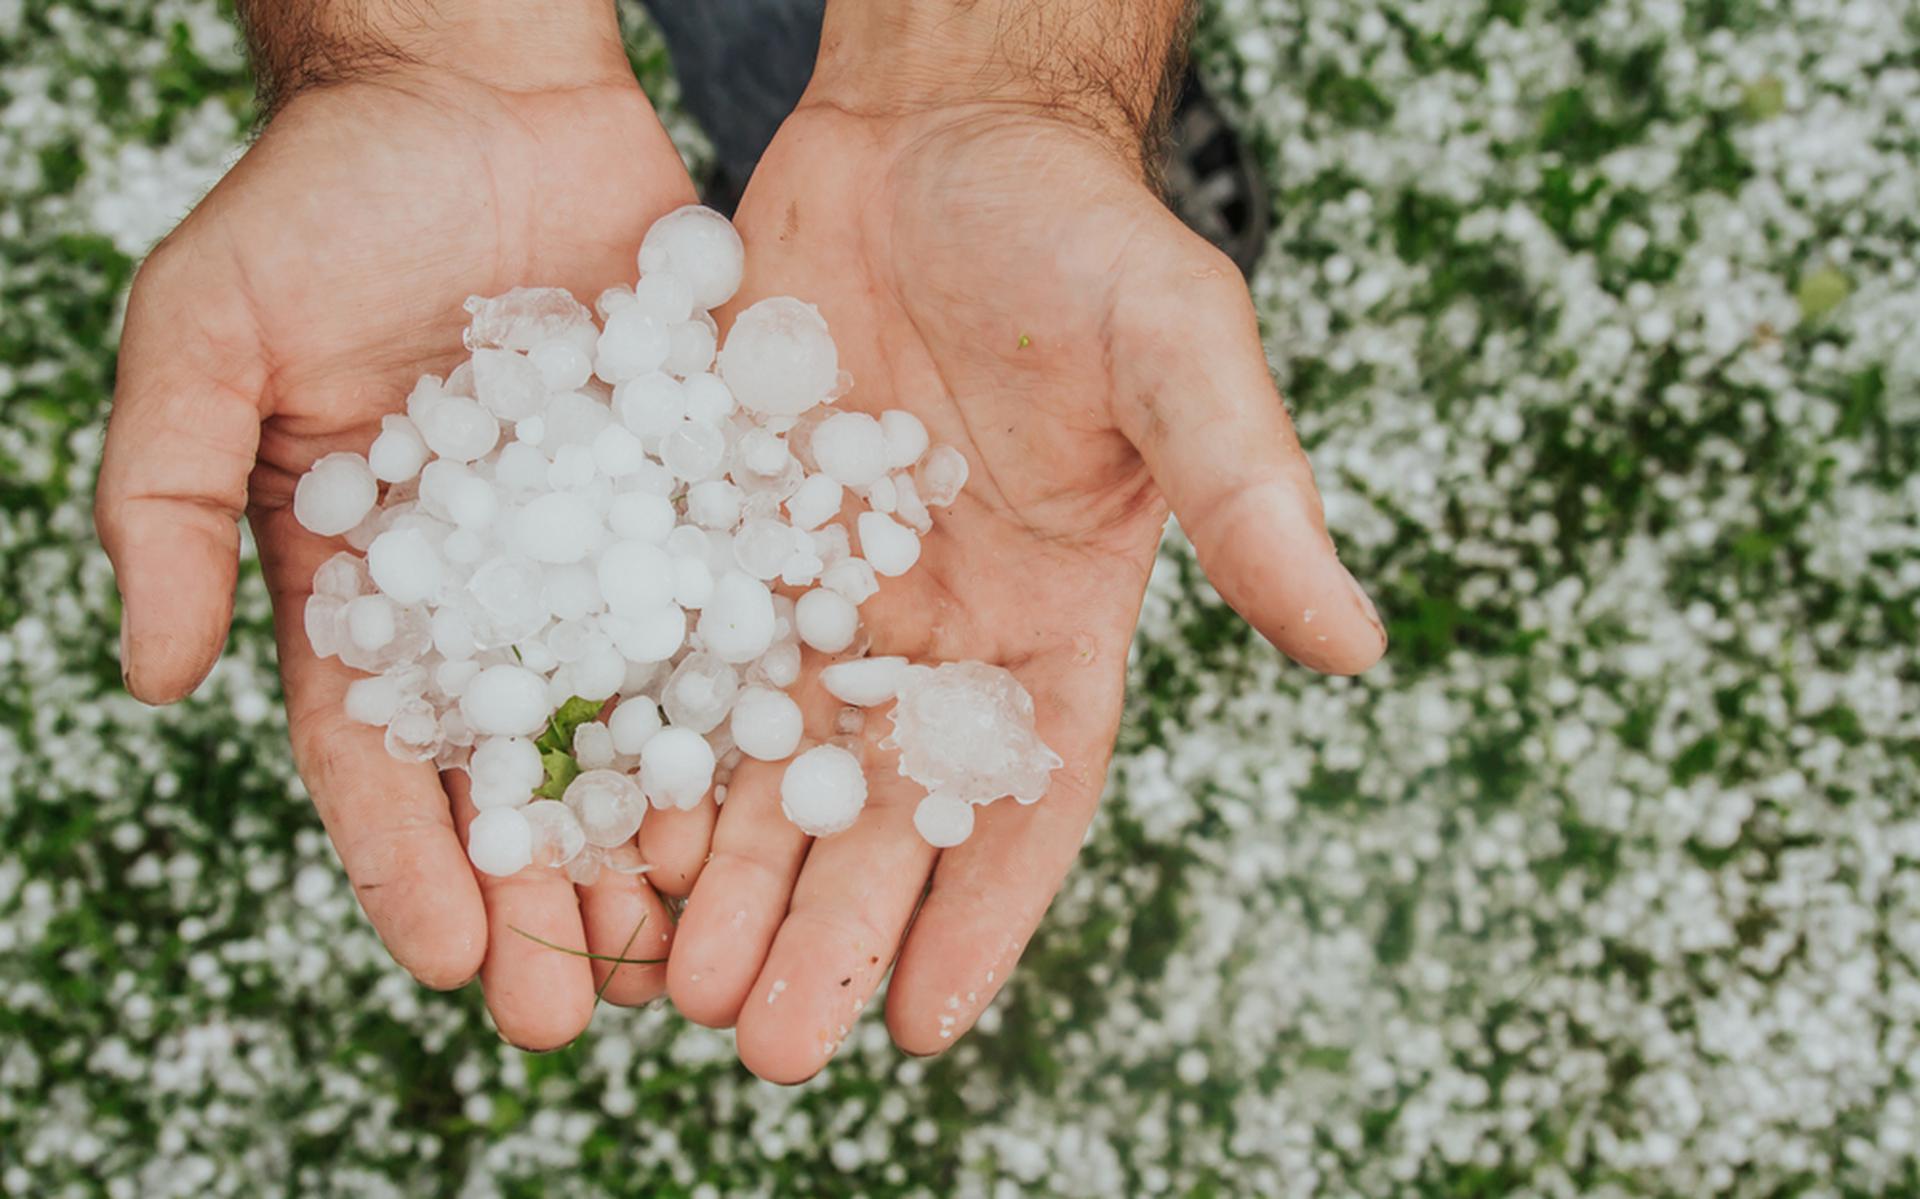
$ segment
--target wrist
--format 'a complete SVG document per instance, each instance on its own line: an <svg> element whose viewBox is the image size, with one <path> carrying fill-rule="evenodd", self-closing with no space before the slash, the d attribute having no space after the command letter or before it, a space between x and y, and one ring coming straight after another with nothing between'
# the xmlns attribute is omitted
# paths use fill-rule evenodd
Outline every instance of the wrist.
<svg viewBox="0 0 1920 1199"><path fill-rule="evenodd" d="M536 91L632 79L611 0L280 0L241 0L237 3L259 89L261 112L268 116L303 92L349 83L393 77L450 76L503 91Z"/></svg>
<svg viewBox="0 0 1920 1199"><path fill-rule="evenodd" d="M1089 4L1058 4L1045 0L828 0L819 59L804 101L825 103L863 115L897 117L955 108L1002 108L1065 120L1095 135L1138 166L1156 135L1183 50L1190 0L1119 0Z"/></svg>

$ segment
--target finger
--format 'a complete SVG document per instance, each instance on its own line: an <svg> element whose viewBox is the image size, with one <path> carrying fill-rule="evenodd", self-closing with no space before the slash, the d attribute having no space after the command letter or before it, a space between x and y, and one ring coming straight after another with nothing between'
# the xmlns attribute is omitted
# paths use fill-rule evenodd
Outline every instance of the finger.
<svg viewBox="0 0 1920 1199"><path fill-rule="evenodd" d="M304 609L314 570L335 548L326 541L304 533L282 512L255 521L264 570L273 601L277 639L295 761L368 918L395 959L425 985L443 989L461 986L478 972L489 939L481 896L452 820L448 797L431 763L404 763L387 754L382 730L346 719L344 693L356 674L338 663L315 658L305 632Z"/></svg>
<svg viewBox="0 0 1920 1199"><path fill-rule="evenodd" d="M485 902L487 921L487 950L479 975L487 1007L502 1038L530 1052L556 1049L574 1041L587 1027L595 1005L595 980L590 960L580 955L588 950L579 901L573 884L559 870L527 868L507 878L473 872ZM477 813L470 800L466 773L456 770L445 775L463 835Z"/></svg>
<svg viewBox="0 0 1920 1199"><path fill-rule="evenodd" d="M1019 673L1035 699L1039 733L1064 759L1043 799L1029 806L1005 798L976 809L975 831L962 845L941 852L930 887L902 947L887 997L887 1020L892 1038L905 1052L924 1055L945 1051L970 1029L1007 980L1081 848L1100 795L1120 716L1124 663L1115 653L1107 666L1042 665Z"/></svg>
<svg viewBox="0 0 1920 1199"><path fill-rule="evenodd" d="M839 1048L887 972L934 861L935 851L913 828L913 810L925 790L899 776L895 757L868 751L869 801L851 829L814 842L796 885L792 905L738 1018L737 1045L742 1063L764 1080L785 1084L801 1082L817 1073Z"/></svg>
<svg viewBox="0 0 1920 1199"><path fill-rule="evenodd" d="M1310 668L1338 674L1359 673L1378 659L1385 650L1386 634L1366 593L1341 564L1328 533L1312 471L1271 379L1250 298L1230 262L1181 231L1180 249L1123 280L1131 297L1116 323L1121 332L1117 412L1122 430L1138 449L1198 554L1202 567L1226 600L1276 646Z"/></svg>
<svg viewBox="0 0 1920 1199"><path fill-rule="evenodd" d="M604 868L593 885L577 888L587 949L594 954L643 961L658 959L659 964L640 965L591 960L594 985L605 1001L623 1006L635 1006L656 1000L666 989L666 961L673 940L674 923L663 901L644 876L623 874Z"/></svg>
<svg viewBox="0 0 1920 1199"><path fill-rule="evenodd" d="M690 894L705 864L713 838L719 810L711 792L690 810L667 809L650 811L640 829L637 842L643 858L651 868L646 878L653 888L666 895L685 897Z"/></svg>
<svg viewBox="0 0 1920 1199"><path fill-rule="evenodd" d="M788 906L791 889L807 851L808 840L781 812L778 788L787 763L746 760L733 772L727 802L720 807L710 855L682 912L668 966L668 990L677 1008L690 1020L713 1028L733 1025Z"/></svg>
<svg viewBox="0 0 1920 1199"><path fill-rule="evenodd" d="M173 702L192 691L211 669L224 643L232 611L242 513L260 431L258 350L245 318L222 281L199 279L182 249L157 250L138 274L130 298L118 360L115 393L95 503L95 526L114 568L123 603L122 670L130 692L147 703Z"/></svg>

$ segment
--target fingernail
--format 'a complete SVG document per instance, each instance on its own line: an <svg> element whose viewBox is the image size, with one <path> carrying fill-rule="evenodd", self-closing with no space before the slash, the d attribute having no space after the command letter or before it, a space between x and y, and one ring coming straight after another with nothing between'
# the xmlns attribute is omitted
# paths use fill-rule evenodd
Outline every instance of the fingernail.
<svg viewBox="0 0 1920 1199"><path fill-rule="evenodd" d="M128 618L124 606L120 623L118 648L120 673L124 687L131 691L130 678L130 663Z"/></svg>
<svg viewBox="0 0 1920 1199"><path fill-rule="evenodd" d="M1385 638L1385 630L1377 609L1371 598L1349 571L1346 577L1349 586L1363 614L1372 626Z"/></svg>

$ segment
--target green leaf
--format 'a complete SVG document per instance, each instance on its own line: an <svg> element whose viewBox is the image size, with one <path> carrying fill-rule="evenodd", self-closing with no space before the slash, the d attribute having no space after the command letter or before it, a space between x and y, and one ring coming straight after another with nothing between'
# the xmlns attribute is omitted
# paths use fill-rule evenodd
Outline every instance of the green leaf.
<svg viewBox="0 0 1920 1199"><path fill-rule="evenodd" d="M544 798L557 800L561 799L567 787L580 772L577 762L571 755L559 750L546 750L541 754L547 777L535 791L535 795Z"/></svg>
<svg viewBox="0 0 1920 1199"><path fill-rule="evenodd" d="M536 741L537 747L544 751L571 752L574 734L579 726L596 718L602 706L600 702L584 699L576 696L565 701L550 719L548 729Z"/></svg>

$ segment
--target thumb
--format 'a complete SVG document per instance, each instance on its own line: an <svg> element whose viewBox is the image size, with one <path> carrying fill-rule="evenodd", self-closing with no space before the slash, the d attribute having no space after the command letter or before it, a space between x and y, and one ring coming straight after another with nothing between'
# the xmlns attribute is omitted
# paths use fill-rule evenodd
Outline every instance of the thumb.
<svg viewBox="0 0 1920 1199"><path fill-rule="evenodd" d="M1328 533L1312 471L1269 373L1250 298L1234 265L1181 230L1177 251L1141 278L1132 271L1122 282L1134 302L1115 319L1116 414L1122 431L1137 448L1198 554L1202 566L1221 595L1269 641L1304 665L1330 674L1355 674L1374 664L1386 649L1386 633L1367 594L1340 562Z"/></svg>
<svg viewBox="0 0 1920 1199"><path fill-rule="evenodd" d="M223 281L199 278L175 247L163 246L141 267L130 295L118 362L114 400L95 500L95 526L113 566L123 602L121 639L122 671L131 694L147 703L169 703L189 694L210 671L223 645L232 614L241 518L259 437L257 337Z"/></svg>

